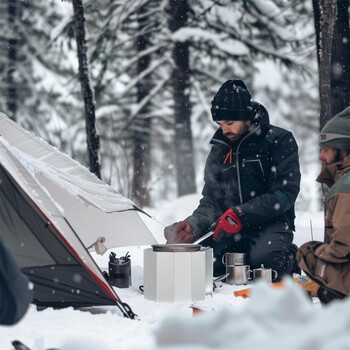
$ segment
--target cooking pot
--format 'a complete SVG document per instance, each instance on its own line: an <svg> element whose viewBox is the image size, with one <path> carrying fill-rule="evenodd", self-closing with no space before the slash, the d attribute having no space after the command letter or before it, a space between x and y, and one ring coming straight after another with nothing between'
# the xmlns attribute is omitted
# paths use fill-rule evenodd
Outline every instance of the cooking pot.
<svg viewBox="0 0 350 350"><path fill-rule="evenodd" d="M152 245L153 251L158 252L192 252L199 251L202 247L201 245L197 244L154 244L156 245Z"/></svg>

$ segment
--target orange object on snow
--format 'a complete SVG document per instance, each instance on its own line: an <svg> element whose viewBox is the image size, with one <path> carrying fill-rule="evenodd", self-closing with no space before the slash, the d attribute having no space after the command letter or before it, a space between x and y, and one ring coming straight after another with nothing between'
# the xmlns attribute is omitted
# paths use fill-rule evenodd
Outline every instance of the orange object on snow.
<svg viewBox="0 0 350 350"><path fill-rule="evenodd" d="M245 299L246 298L250 296L250 294L251 288L248 288L237 291L234 291L234 295L237 297L241 297ZM271 283L270 286L273 288L284 288L284 283L282 282Z"/></svg>
<svg viewBox="0 0 350 350"><path fill-rule="evenodd" d="M298 276L294 278L293 277L294 282L303 289L309 293L311 297L316 297L319 286L316 282L312 281L308 276ZM248 288L237 291L234 291L234 295L237 297L241 297L245 298L249 297L251 288ZM269 285L273 288L282 288L284 287L284 283L282 282L276 282Z"/></svg>
<svg viewBox="0 0 350 350"><path fill-rule="evenodd" d="M192 309L192 316L197 316L197 315L202 313L205 311L199 308L194 306L190 306Z"/></svg>

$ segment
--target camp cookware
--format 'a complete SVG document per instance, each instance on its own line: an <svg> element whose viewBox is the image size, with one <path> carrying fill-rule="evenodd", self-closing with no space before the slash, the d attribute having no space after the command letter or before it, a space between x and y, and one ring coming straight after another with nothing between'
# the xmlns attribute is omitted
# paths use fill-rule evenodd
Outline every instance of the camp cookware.
<svg viewBox="0 0 350 350"><path fill-rule="evenodd" d="M249 275L250 275L251 270L249 265L233 265L229 266L226 266L227 277L226 278L226 283L230 284L231 285L244 285L248 283L250 279Z"/></svg>
<svg viewBox="0 0 350 350"><path fill-rule="evenodd" d="M152 245L153 251L160 252L193 252L198 251L201 249L201 245L197 244L154 244L156 245Z"/></svg>
<svg viewBox="0 0 350 350"><path fill-rule="evenodd" d="M241 265L245 265L246 263L246 253L242 253L234 252L232 253L225 253L222 257L222 263L227 266L231 266L235 265L236 266Z"/></svg>
<svg viewBox="0 0 350 350"><path fill-rule="evenodd" d="M263 264L262 263L261 268L253 269L252 274L253 272L253 279L254 281L263 280L267 282L267 283L271 283L273 281L271 280L276 280L278 276L278 273L270 268L265 268Z"/></svg>
<svg viewBox="0 0 350 350"><path fill-rule="evenodd" d="M127 252L125 256L117 258L115 253L111 252L109 256L109 280L110 284L116 287L121 288L128 288L131 284L131 263L130 256Z"/></svg>
<svg viewBox="0 0 350 350"><path fill-rule="evenodd" d="M250 280L249 276L250 266L246 264L246 253L234 252L227 252L222 257L222 262L226 267L226 271L227 275L226 279L226 283L238 285L247 284Z"/></svg>

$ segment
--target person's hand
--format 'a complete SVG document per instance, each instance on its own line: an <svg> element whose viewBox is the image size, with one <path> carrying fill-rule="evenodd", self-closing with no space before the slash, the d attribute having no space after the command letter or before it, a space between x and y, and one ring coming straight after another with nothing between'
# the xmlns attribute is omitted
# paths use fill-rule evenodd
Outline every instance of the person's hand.
<svg viewBox="0 0 350 350"><path fill-rule="evenodd" d="M220 217L217 225L214 232L213 236L213 240L218 242L219 241L225 236L227 236L227 234L232 234L237 233L241 230L242 226L241 222L236 214L233 210L234 209L230 208Z"/></svg>
<svg viewBox="0 0 350 350"><path fill-rule="evenodd" d="M166 243L168 244L177 243L190 243L194 241L194 233L192 228L190 224L185 221L181 221L173 224L164 228L164 235L167 241Z"/></svg>

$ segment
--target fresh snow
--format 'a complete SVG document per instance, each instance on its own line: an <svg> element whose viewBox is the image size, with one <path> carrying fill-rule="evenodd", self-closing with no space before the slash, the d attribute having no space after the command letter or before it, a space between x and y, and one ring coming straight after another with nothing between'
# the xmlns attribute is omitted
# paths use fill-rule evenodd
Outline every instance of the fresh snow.
<svg viewBox="0 0 350 350"><path fill-rule="evenodd" d="M288 349L292 350L305 349L347 349L350 342L350 333L348 328L350 323L350 300L340 301L323 308L315 297L312 303L291 280L286 280L286 288L282 290L275 290L263 283L253 285L252 298L244 299L234 296L233 291L248 287L222 284L209 296L203 301L192 303L205 311L194 317L190 302L173 303L145 300L139 288L143 283L143 251L147 246L112 249L119 257L130 251L132 267L132 287L125 289L114 288L123 302L127 303L138 316L138 320L131 320L121 317L118 308L110 306L78 310L71 308L60 310L46 309L38 312L33 304L26 315L17 325L8 327L4 326L0 327L0 350L12 350L11 341L17 338L33 350L40 350L57 347L63 350L132 349L257 349ZM159 208L146 210L155 218L143 218L159 243L164 243L163 226L187 217L197 205L200 195L196 194L182 197L170 203L160 203ZM299 245L313 238L319 240L323 239L323 214L319 212L297 212L295 242ZM107 270L109 250L104 256L92 255L102 270ZM333 319L338 321L329 323Z"/></svg>
<svg viewBox="0 0 350 350"><path fill-rule="evenodd" d="M241 56L248 55L249 51L246 45L239 41L231 39L226 42L222 39L227 39L226 35L220 34L210 33L200 28L181 28L175 32L172 36L172 40L182 42L184 42L190 39L200 42L202 41L208 43L222 51L229 54L233 56Z"/></svg>

